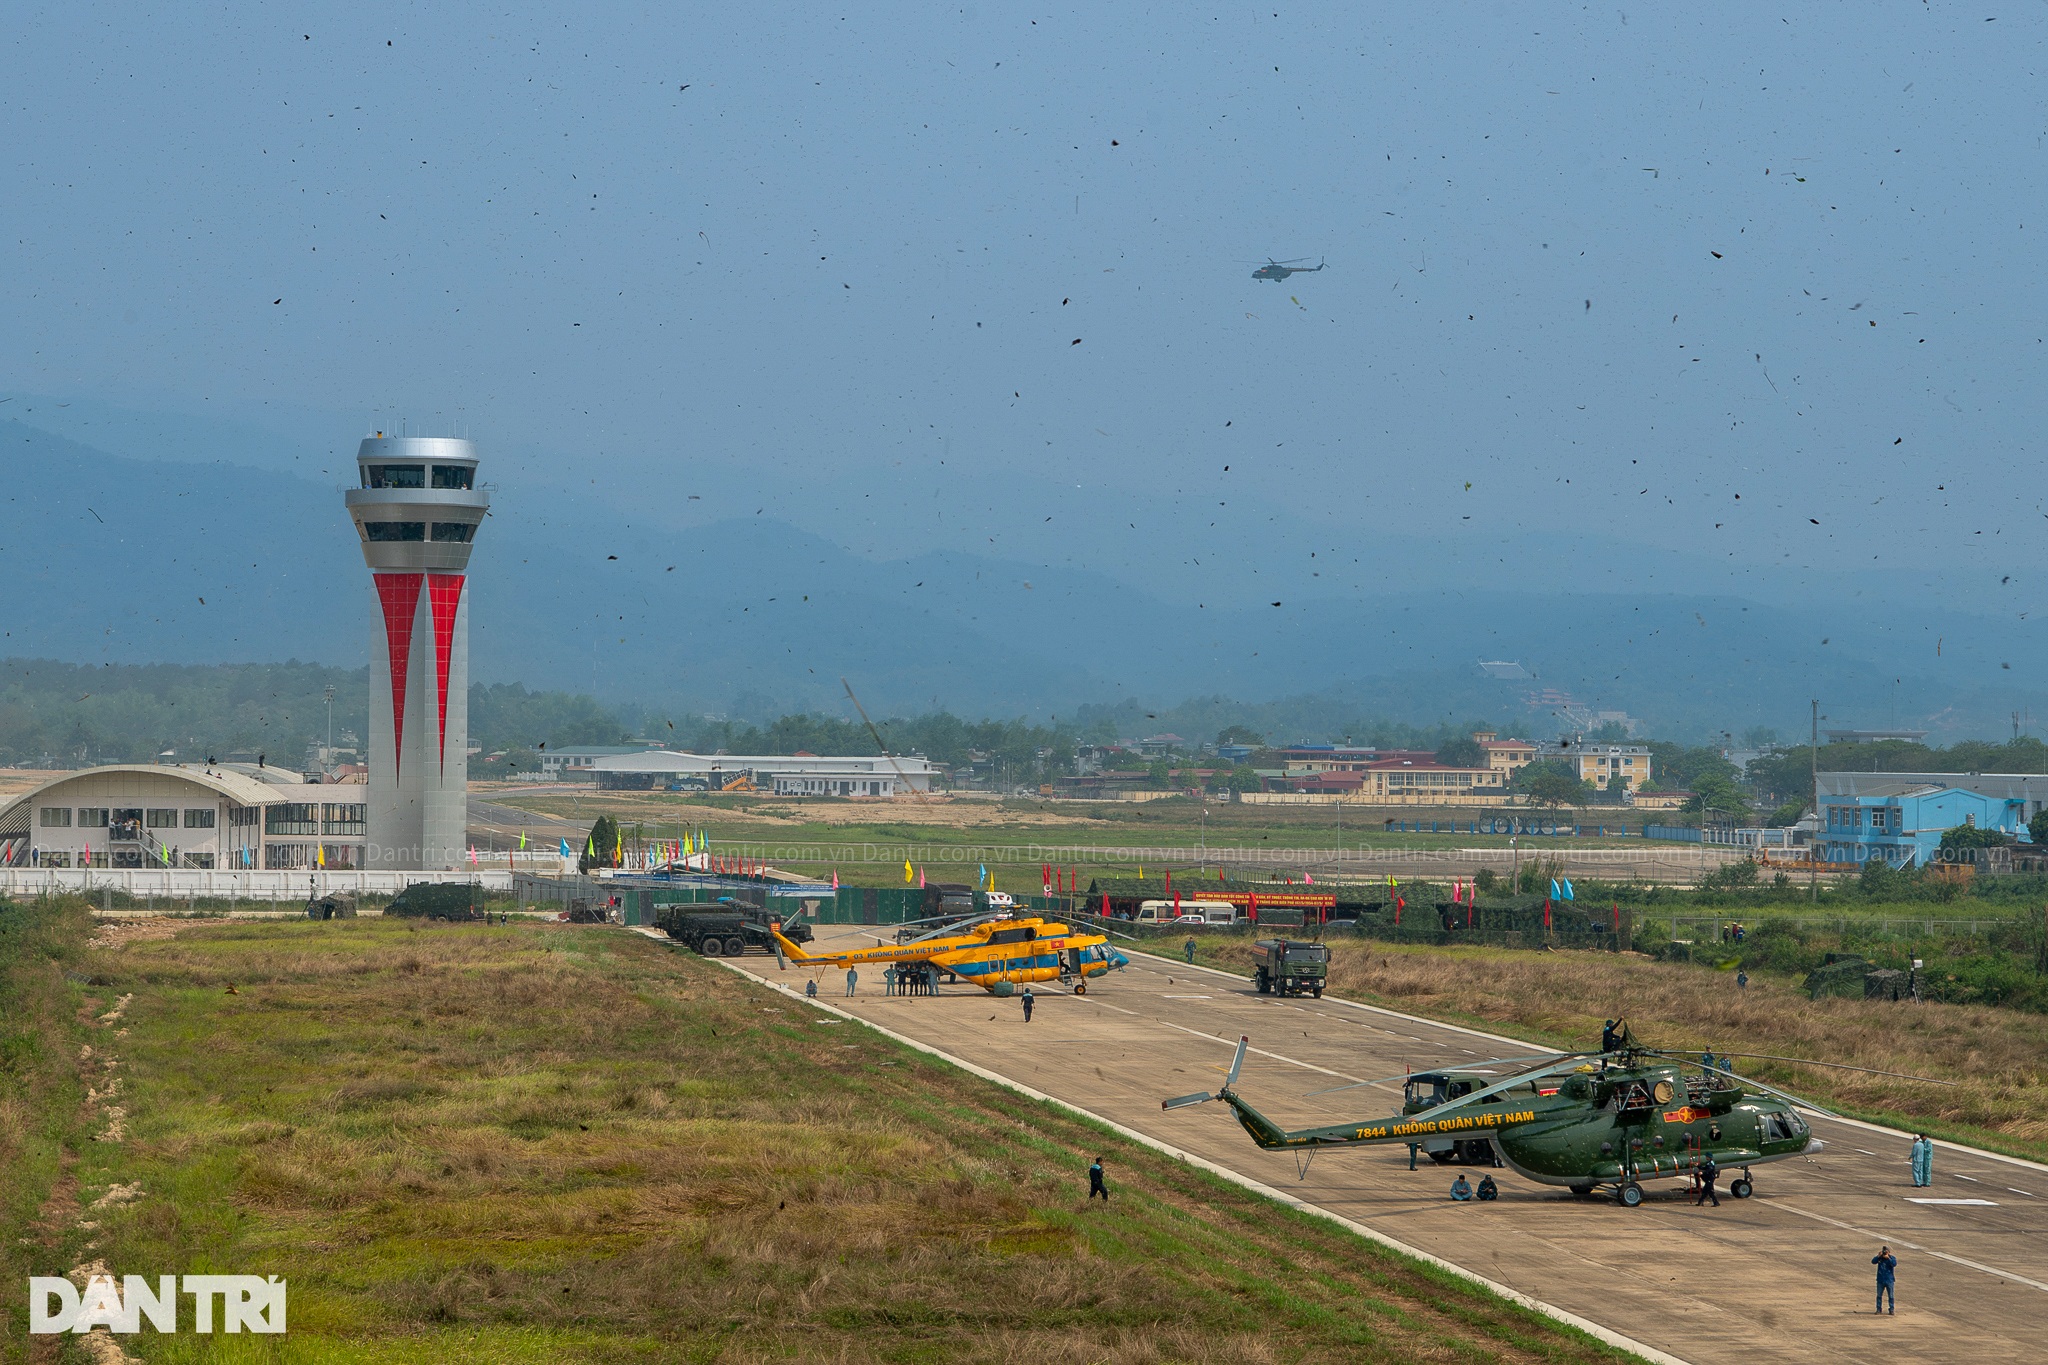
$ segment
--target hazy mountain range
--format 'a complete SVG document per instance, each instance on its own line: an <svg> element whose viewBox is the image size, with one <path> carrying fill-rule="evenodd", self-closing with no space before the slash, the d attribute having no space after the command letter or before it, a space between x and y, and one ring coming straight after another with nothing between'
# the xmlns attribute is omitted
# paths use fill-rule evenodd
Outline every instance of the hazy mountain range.
<svg viewBox="0 0 2048 1365"><path fill-rule="evenodd" d="M1644 719L1660 737L1700 737L1761 724L1803 733L1812 696L1834 725L1911 725L1944 734L2004 734L2048 660L2033 623L1945 605L1945 584L1706 564L1594 537L1439 526L1428 516L1363 519L1347 545L1268 508L1264 535L1189 536L1184 522L1145 526L1147 507L1025 486L920 500L890 488L886 513L853 517L835 538L829 513L866 501L854 487L620 487L605 478L602 457L492 450L485 470L499 485L473 560L472 677L751 719L797 710L846 711L842 676L874 712L1052 716L1086 703L1166 707L1194 698L1329 698L1365 717L1420 723L1484 716L1541 734L1558 725L1550 704L1525 704L1545 688ZM16 596L0 654L88 662L310 660L355 667L367 657L372 595L338 491L353 477L352 439L299 449L271 425L156 415L28 396L0 428L10 514L0 557ZM1511 684L1482 675L1477 660L1519 660L1536 678ZM1020 542L1040 557L999 553Z"/></svg>

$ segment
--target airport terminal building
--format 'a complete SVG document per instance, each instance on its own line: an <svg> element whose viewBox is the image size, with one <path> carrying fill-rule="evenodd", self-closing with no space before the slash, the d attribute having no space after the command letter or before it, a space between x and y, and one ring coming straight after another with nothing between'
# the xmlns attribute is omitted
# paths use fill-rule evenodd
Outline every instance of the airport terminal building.
<svg viewBox="0 0 2048 1365"><path fill-rule="evenodd" d="M791 796L894 797L931 791L937 766L925 757L781 755L702 755L660 750L598 756L589 767L600 790L748 790Z"/></svg>
<svg viewBox="0 0 2048 1365"><path fill-rule="evenodd" d="M62 774L22 795L0 810L0 867L62 869L356 870L366 866L366 789L362 784L309 782L298 772L249 764L220 765L111 765Z"/></svg>

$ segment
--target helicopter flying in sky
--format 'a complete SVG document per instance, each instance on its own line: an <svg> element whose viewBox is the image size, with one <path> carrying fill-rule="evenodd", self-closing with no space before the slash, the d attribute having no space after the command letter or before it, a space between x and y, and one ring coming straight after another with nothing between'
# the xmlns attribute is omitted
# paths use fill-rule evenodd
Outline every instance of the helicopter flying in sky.
<svg viewBox="0 0 2048 1365"><path fill-rule="evenodd" d="M1309 1159L1323 1147L1398 1143L1423 1148L1455 1143L1445 1160L1475 1139L1484 1139L1514 1172L1539 1183L1562 1186L1583 1197L1605 1184L1627 1208L1642 1203L1644 1180L1687 1176L1707 1158L1743 1172L1728 1188L1737 1199L1753 1193L1750 1167L1822 1150L1796 1108L1808 1103L1726 1070L1691 1076L1676 1056L1626 1043L1615 1052L1567 1054L1489 1085L1441 1072L1412 1078L1403 1114L1299 1130L1284 1130L1240 1097L1233 1089L1249 1042L1242 1037L1222 1087L1215 1094L1197 1093L1164 1100L1168 1111L1217 1099L1226 1103L1259 1148L1292 1151Z"/></svg>
<svg viewBox="0 0 2048 1365"><path fill-rule="evenodd" d="M902 943L827 953L807 952L776 931L775 939L783 958L800 965L926 964L966 980L998 996L1010 996L1020 985L1071 980L1075 995L1086 995L1086 980L1128 966L1128 958L1108 944L1106 936L1035 917L1012 918L1003 913L974 922L951 921Z"/></svg>
<svg viewBox="0 0 2048 1365"><path fill-rule="evenodd" d="M1279 262L1268 258L1267 262L1254 271L1251 277L1256 280L1279 282L1283 281L1294 273L1315 273L1324 269L1327 262L1321 262L1315 267L1300 266L1297 262L1307 258L1297 258L1293 261Z"/></svg>

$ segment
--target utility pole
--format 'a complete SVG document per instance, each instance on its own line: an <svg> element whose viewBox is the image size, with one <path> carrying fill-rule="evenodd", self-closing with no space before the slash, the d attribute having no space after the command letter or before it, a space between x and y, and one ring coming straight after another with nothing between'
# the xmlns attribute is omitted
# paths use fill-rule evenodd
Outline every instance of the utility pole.
<svg viewBox="0 0 2048 1365"><path fill-rule="evenodd" d="M335 691L334 685L330 684L323 689L327 708L327 750L323 757L324 764L331 768L333 764L333 719L332 708Z"/></svg>
<svg viewBox="0 0 2048 1365"><path fill-rule="evenodd" d="M1810 901L1817 904L1817 856L1819 852L1822 826L1818 804L1817 741L1818 700L1811 701L1810 766L1810 793L1812 808L1816 821L1815 829L1809 844L1809 869Z"/></svg>

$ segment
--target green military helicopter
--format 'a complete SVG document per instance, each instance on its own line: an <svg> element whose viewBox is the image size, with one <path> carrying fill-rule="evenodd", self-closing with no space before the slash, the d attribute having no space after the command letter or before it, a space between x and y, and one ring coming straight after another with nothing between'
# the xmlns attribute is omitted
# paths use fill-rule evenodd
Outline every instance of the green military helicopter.
<svg viewBox="0 0 2048 1365"><path fill-rule="evenodd" d="M1641 1205L1646 1179L1686 1177L1707 1158L1743 1173L1727 1187L1739 1199L1754 1193L1750 1167L1822 1150L1797 1109L1828 1110L1722 1068L1691 1075L1679 1055L1638 1046L1624 1034L1609 1052L1566 1054L1492 1083L1470 1071L1431 1072L1409 1078L1403 1114L1293 1131L1273 1123L1234 1091L1249 1039L1242 1036L1222 1087L1215 1094L1199 1093L1164 1100L1161 1108L1172 1110L1217 1099L1226 1103L1259 1148L1295 1151L1305 1162L1322 1148L1377 1144L1428 1146L1437 1160L1500 1160L1523 1177L1589 1197L1600 1186L1612 1186L1624 1207Z"/></svg>

